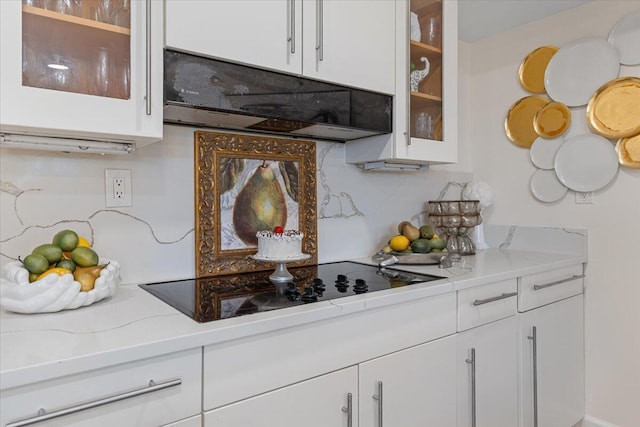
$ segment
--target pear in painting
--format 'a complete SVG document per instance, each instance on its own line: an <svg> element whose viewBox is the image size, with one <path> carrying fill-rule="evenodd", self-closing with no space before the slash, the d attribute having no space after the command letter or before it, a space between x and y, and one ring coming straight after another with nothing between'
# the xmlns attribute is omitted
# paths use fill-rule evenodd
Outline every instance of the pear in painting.
<svg viewBox="0 0 640 427"><path fill-rule="evenodd" d="M262 230L272 230L277 226L285 227L287 218L287 207L284 194L273 170L269 164L258 167L253 175L242 188L235 201L233 215L233 223L236 233L242 241L251 246L257 245L256 232Z"/></svg>

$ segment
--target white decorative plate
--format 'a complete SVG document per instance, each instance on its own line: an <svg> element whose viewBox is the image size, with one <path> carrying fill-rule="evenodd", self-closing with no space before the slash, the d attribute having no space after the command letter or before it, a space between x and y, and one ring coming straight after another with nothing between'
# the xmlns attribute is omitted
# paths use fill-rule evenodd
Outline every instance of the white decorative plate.
<svg viewBox="0 0 640 427"><path fill-rule="evenodd" d="M541 169L549 170L553 170L554 168L555 155L560 147L564 142L563 138L546 139L541 137L538 137L531 146L530 151L530 157L535 166Z"/></svg>
<svg viewBox="0 0 640 427"><path fill-rule="evenodd" d="M616 47L620 54L620 63L626 65L636 65L640 64L640 9L622 17L614 26L611 30L608 37L608 42L615 47Z"/></svg>
<svg viewBox="0 0 640 427"><path fill-rule="evenodd" d="M617 77L620 69L620 54L616 48L603 39L597 38L584 38L561 47L551 59L545 71L545 87L548 94L554 101L561 102L569 106L577 106L586 105L594 92L605 83Z"/></svg>
<svg viewBox="0 0 640 427"><path fill-rule="evenodd" d="M564 197L568 190L558 179L554 171L552 170L544 170L540 169L535 172L531 179L530 186L531 184L531 190L534 196L540 201L549 203L557 201Z"/></svg>
<svg viewBox="0 0 640 427"><path fill-rule="evenodd" d="M92 304L114 294L120 282L120 266L117 261L101 259L101 264L108 264L101 271L99 276L95 281L94 289L84 292L80 291L80 283L74 280L73 275L67 274L60 276L53 273L47 275L41 279L31 283L28 280L29 272L17 261L6 264L3 269L3 274L0 280L0 306L10 311L21 313L38 313L55 312L68 309L74 309Z"/></svg>
<svg viewBox="0 0 640 427"><path fill-rule="evenodd" d="M574 191L583 192L595 191L607 185L615 176L618 169L618 156L612 143L608 140L598 135L592 134L583 134L566 139L555 155L555 171L560 181L566 186Z"/></svg>

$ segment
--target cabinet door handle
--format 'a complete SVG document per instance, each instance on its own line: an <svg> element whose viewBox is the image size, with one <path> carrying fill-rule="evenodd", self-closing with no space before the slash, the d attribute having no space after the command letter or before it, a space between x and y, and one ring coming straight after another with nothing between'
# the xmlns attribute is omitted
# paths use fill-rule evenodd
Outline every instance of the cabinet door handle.
<svg viewBox="0 0 640 427"><path fill-rule="evenodd" d="M290 42L290 50L291 54L295 54L295 0L289 0L290 25L289 36L287 40Z"/></svg>
<svg viewBox="0 0 640 427"><path fill-rule="evenodd" d="M572 277L556 281L541 285L534 285L533 288L534 290L538 290L554 286L574 280L583 278L586 276L584 275L573 275Z"/></svg>
<svg viewBox="0 0 640 427"><path fill-rule="evenodd" d="M347 405L346 407L342 407L342 411L346 413L347 415L347 427L352 427L352 418L353 414L352 399L352 393L347 393Z"/></svg>
<svg viewBox="0 0 640 427"><path fill-rule="evenodd" d="M471 422L471 426L476 427L476 349L471 347L471 358L465 360L467 364L471 364Z"/></svg>
<svg viewBox="0 0 640 427"><path fill-rule="evenodd" d="M532 330L532 335L527 337L528 339L532 341L533 380L533 398L534 412L533 414L534 418L534 422L533 426L538 427L538 403L537 370L537 327L533 325Z"/></svg>
<svg viewBox="0 0 640 427"><path fill-rule="evenodd" d="M151 60L152 56L151 41L151 0L146 0L146 20L145 24L146 36L146 87L145 99L146 105L146 115L151 115L152 111L151 110Z"/></svg>
<svg viewBox="0 0 640 427"><path fill-rule="evenodd" d="M316 0L316 37L317 43L316 48L318 56L318 61L323 61L323 0Z"/></svg>
<svg viewBox="0 0 640 427"><path fill-rule="evenodd" d="M83 411L119 401L135 397L173 387L181 384L181 379L174 379L156 385L153 380L149 381L149 385L138 389L110 396L85 403L80 404L61 409L53 412L47 413L42 409L39 410L37 416L11 423L7 423L5 427L19 427L26 426Z"/></svg>
<svg viewBox="0 0 640 427"><path fill-rule="evenodd" d="M382 381L378 381L377 386L377 394L372 395L372 399L377 400L378 406L377 410L378 416L378 427L383 427L383 383Z"/></svg>
<svg viewBox="0 0 640 427"><path fill-rule="evenodd" d="M484 299L477 299L473 301L472 306L476 306L496 301L508 298L515 296L517 296L517 292L512 292L510 293L502 293L501 295Z"/></svg>

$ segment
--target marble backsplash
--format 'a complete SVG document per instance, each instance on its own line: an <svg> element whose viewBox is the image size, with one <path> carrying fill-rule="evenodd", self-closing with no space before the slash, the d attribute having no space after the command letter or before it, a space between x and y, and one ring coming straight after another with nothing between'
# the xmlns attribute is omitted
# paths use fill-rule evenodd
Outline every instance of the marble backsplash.
<svg viewBox="0 0 640 427"><path fill-rule="evenodd" d="M123 283L140 283L193 277L195 269L194 212L193 128L166 126L164 140L125 156L86 155L0 149L0 265L25 256L37 245L48 242L58 230L70 228L91 241L96 251L103 257L118 260L121 264ZM428 200L460 198L461 187L473 177L470 173L435 170L415 172L364 172L356 166L344 164L344 144L317 142L318 262L367 257L385 244L401 220L409 220L418 226L426 220L425 204ZM108 169L132 169L133 207L105 208L104 170Z"/></svg>

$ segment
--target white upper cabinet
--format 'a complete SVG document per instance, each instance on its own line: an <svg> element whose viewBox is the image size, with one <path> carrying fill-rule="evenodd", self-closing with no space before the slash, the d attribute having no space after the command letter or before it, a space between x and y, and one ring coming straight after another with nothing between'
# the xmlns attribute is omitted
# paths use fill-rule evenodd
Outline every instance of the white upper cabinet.
<svg viewBox="0 0 640 427"><path fill-rule="evenodd" d="M396 2L396 56L396 85L393 110L393 135L385 135L348 142L346 148L346 161L370 169L382 167L406 168L432 164L453 163L457 162L457 87L458 83L457 58L458 29L457 16L457 0L405 0Z"/></svg>
<svg viewBox="0 0 640 427"><path fill-rule="evenodd" d="M239 63L249 64L290 73L299 73L302 65L302 0L296 0L220 0L212 1L190 0L166 0L166 13L165 46Z"/></svg>
<svg viewBox="0 0 640 427"><path fill-rule="evenodd" d="M171 48L211 57L304 76L320 80L391 94L395 91L395 2L391 0L380 0L373 2L357 0L330 1L326 0L274 0L238 1L230 0L204 1L166 0L165 46Z"/></svg>
<svg viewBox="0 0 640 427"><path fill-rule="evenodd" d="M304 0L303 5L303 64L302 73L309 77L372 90L389 94L395 94L395 2L391 0L364 1L360 0Z"/></svg>
<svg viewBox="0 0 640 427"><path fill-rule="evenodd" d="M46 2L31 0L0 1L0 37L3 41L0 57L0 131L4 134L22 134L120 142L133 142L142 145L162 139L162 40L163 4L151 0L120 3L103 0L95 2Z"/></svg>

